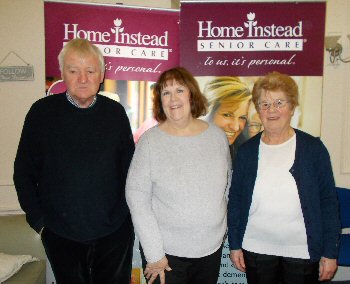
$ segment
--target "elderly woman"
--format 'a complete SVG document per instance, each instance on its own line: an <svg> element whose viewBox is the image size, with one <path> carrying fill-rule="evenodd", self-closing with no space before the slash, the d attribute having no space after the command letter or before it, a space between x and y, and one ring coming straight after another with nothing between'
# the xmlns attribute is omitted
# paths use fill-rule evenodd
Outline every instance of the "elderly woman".
<svg viewBox="0 0 350 284"><path fill-rule="evenodd" d="M221 129L198 118L206 113L206 99L201 93L197 83L191 74L183 68L179 67L164 72L158 80L154 89L153 112L159 124L145 132L138 142L128 175L126 189L126 198L131 212L136 234L140 240L145 275L150 283L204 284L216 284L219 272L223 239L226 231L226 218L227 206L225 193L231 174L231 162L227 138Z"/></svg>
<svg viewBox="0 0 350 284"><path fill-rule="evenodd" d="M236 268L246 272L248 283L271 284L279 283L302 284L311 284L332 278L337 268L336 260L338 247L339 221L336 192L329 154L321 140L290 126L292 116L298 103L298 87L291 77L277 72L273 72L255 82L253 90L253 102L259 114L265 131L256 135L240 147L234 162L232 181L229 195L228 216L228 231L231 260Z"/></svg>
<svg viewBox="0 0 350 284"><path fill-rule="evenodd" d="M229 141L232 159L234 158L238 146L248 139L242 133L245 128L247 121L248 111L251 99L251 94L248 86L237 77L222 76L224 77L218 77L207 83L204 90L204 93L208 100L209 104L209 113L206 118L209 122L213 122L218 126L223 129Z"/></svg>

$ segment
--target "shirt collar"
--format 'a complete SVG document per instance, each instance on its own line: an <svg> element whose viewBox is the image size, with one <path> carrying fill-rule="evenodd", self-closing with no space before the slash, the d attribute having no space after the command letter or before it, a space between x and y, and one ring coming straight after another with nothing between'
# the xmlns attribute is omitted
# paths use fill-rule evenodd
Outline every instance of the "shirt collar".
<svg viewBox="0 0 350 284"><path fill-rule="evenodd" d="M66 97L69 102L73 105L78 108L82 108L72 97L69 93L70 92L66 91ZM95 105L97 98L97 96L95 95L93 100L89 106L86 108L90 108Z"/></svg>

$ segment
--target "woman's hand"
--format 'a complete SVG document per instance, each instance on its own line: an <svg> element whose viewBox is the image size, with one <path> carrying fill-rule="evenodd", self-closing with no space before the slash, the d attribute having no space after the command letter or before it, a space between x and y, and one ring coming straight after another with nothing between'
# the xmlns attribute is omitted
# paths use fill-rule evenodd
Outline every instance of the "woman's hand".
<svg viewBox="0 0 350 284"><path fill-rule="evenodd" d="M245 272L246 270L245 262L244 259L243 252L240 248L239 250L231 250L230 253L230 258L236 269L241 270L239 271Z"/></svg>
<svg viewBox="0 0 350 284"><path fill-rule="evenodd" d="M321 259L319 263L319 280L322 281L328 280L332 279L337 269L337 266L336 259L331 259L323 257L321 257Z"/></svg>
<svg viewBox="0 0 350 284"><path fill-rule="evenodd" d="M145 276L148 281L148 284L152 284L158 276L159 274L160 280L160 284L165 284L165 274L164 270L171 271L171 268L169 267L167 258L164 256L162 259L156 262L152 263L147 263L144 273Z"/></svg>

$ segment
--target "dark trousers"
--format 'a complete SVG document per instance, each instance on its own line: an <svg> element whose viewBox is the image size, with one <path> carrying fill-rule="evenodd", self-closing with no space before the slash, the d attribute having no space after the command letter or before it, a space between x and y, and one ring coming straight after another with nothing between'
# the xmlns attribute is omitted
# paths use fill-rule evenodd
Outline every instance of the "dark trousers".
<svg viewBox="0 0 350 284"><path fill-rule="evenodd" d="M250 284L318 284L319 263L308 260L302 259L259 254L243 250L246 269L247 283Z"/></svg>
<svg viewBox="0 0 350 284"><path fill-rule="evenodd" d="M57 284L130 284L132 264L132 257L134 238L134 233L131 219L129 216L119 229L108 236L84 243L70 240L60 237L45 227L42 233L42 240L46 253L51 265Z"/></svg>
<svg viewBox="0 0 350 284"><path fill-rule="evenodd" d="M222 249L222 245L217 251L210 255L204 257L198 258L193 258L179 257L166 254L171 271L165 271L165 280L166 284L216 284L219 274L221 259ZM142 249L140 245L140 249L141 255L143 268L144 271L147 263ZM158 284L161 282L158 276L154 283Z"/></svg>

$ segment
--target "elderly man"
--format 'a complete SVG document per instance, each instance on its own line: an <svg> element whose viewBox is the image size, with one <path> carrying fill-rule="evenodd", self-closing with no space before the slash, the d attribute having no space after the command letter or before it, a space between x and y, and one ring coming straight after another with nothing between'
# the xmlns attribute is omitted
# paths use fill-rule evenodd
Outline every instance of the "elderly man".
<svg viewBox="0 0 350 284"><path fill-rule="evenodd" d="M130 283L134 234L129 211L125 199L125 182L129 166L134 150L134 144L129 122L124 109L119 103L97 94L104 77L104 59L99 49L88 41L83 39L73 39L64 46L58 57L62 77L67 87L67 92L41 99L34 103L26 117L14 165L14 180L20 204L26 214L29 225L40 234L57 282L65 284L96 283L114 283L123 284Z"/></svg>

